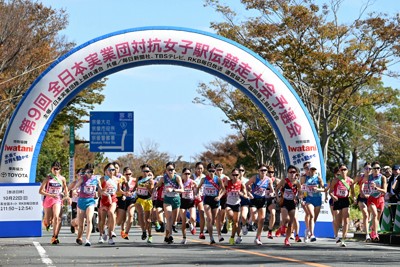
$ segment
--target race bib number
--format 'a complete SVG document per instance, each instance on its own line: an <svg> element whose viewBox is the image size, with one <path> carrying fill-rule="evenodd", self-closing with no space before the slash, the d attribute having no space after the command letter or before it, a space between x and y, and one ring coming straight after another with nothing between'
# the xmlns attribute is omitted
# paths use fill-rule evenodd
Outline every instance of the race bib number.
<svg viewBox="0 0 400 267"><path fill-rule="evenodd" d="M208 187L204 189L204 192L206 196L217 196L218 194L218 192L216 188L210 187Z"/></svg>
<svg viewBox="0 0 400 267"><path fill-rule="evenodd" d="M348 190L346 189L338 189L337 194L339 197L346 197L348 194Z"/></svg>
<svg viewBox="0 0 400 267"><path fill-rule="evenodd" d="M362 191L364 194L365 195L370 195L371 193L371 189L366 185L365 184Z"/></svg>
<svg viewBox="0 0 400 267"><path fill-rule="evenodd" d="M259 197L264 197L266 194L266 190L263 188L259 188L259 189L254 191L253 194L254 195L261 196Z"/></svg>
<svg viewBox="0 0 400 267"><path fill-rule="evenodd" d="M84 186L83 189L83 193L88 194L94 194L95 190L96 190L96 186Z"/></svg>
<svg viewBox="0 0 400 267"><path fill-rule="evenodd" d="M227 203L233 204L234 205L240 203L240 196L238 191L230 191L232 192L228 192L227 197Z"/></svg>
<svg viewBox="0 0 400 267"><path fill-rule="evenodd" d="M188 191L184 191L182 194L182 198L186 199L190 199L190 200L194 199L194 195L192 190Z"/></svg>
<svg viewBox="0 0 400 267"><path fill-rule="evenodd" d="M147 188L137 188L137 194L143 196L147 196L149 192Z"/></svg>
<svg viewBox="0 0 400 267"><path fill-rule="evenodd" d="M284 199L290 200L293 200L294 198L294 194L292 190L285 190L284 193L284 197L283 195Z"/></svg>
<svg viewBox="0 0 400 267"><path fill-rule="evenodd" d="M106 191L107 193L112 195L113 193L114 195L116 191L114 187L107 187Z"/></svg>
<svg viewBox="0 0 400 267"><path fill-rule="evenodd" d="M49 187L48 193L49 192L51 194L60 194L62 192L62 188L60 187Z"/></svg>

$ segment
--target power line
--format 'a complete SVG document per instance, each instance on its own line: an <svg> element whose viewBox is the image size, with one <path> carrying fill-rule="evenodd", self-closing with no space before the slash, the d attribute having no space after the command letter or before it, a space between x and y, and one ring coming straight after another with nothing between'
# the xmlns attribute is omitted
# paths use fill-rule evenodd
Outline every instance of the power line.
<svg viewBox="0 0 400 267"><path fill-rule="evenodd" d="M9 79L4 81L0 83L0 85L2 85L13 80L17 78L25 75L31 72L40 68L49 64L50 64L56 60L52 60L48 62L38 66L32 69L22 73Z"/></svg>

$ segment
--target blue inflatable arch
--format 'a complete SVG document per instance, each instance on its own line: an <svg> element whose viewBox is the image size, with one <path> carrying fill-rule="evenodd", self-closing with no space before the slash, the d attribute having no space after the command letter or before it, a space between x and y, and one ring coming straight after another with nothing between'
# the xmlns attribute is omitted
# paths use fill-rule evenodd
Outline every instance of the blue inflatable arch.
<svg viewBox="0 0 400 267"><path fill-rule="evenodd" d="M284 77L266 61L247 48L233 41L217 35L192 29L161 26L129 29L112 33L96 38L77 47L57 60L35 80L17 107L6 131L0 151L1 163L0 170L2 183L34 183L39 152L46 133L54 118L68 102L89 85L103 77L122 70L147 65L177 65L200 70L220 78L241 90L265 114L277 135L283 151L286 163L295 165L301 169L304 161L313 161L325 178L325 168L318 135L308 111L295 91Z"/></svg>

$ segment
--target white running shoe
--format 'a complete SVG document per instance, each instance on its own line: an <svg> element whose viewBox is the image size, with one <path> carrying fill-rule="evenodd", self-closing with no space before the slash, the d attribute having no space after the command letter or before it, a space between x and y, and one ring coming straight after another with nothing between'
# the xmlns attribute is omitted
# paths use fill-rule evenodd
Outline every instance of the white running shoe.
<svg viewBox="0 0 400 267"><path fill-rule="evenodd" d="M310 238L311 243L312 242L315 242L317 240L315 236L313 234Z"/></svg>
<svg viewBox="0 0 400 267"><path fill-rule="evenodd" d="M239 235L236 239L235 244L241 244L242 240L242 237L240 236Z"/></svg>
<svg viewBox="0 0 400 267"><path fill-rule="evenodd" d="M262 242L257 238L255 238L254 243L258 245L262 245Z"/></svg>
<svg viewBox="0 0 400 267"><path fill-rule="evenodd" d="M187 244L187 242L186 238L183 238L181 242L181 244Z"/></svg>
<svg viewBox="0 0 400 267"><path fill-rule="evenodd" d="M116 238L117 237L114 231L112 231L111 234L112 238Z"/></svg>
<svg viewBox="0 0 400 267"><path fill-rule="evenodd" d="M98 242L98 243L103 244L104 242L104 240L102 236L100 236Z"/></svg>
<svg viewBox="0 0 400 267"><path fill-rule="evenodd" d="M102 237L105 243L108 239L108 236L105 232L102 236Z"/></svg>
<svg viewBox="0 0 400 267"><path fill-rule="evenodd" d="M243 235L247 235L248 233L248 229L246 225L243 225L242 227L242 231Z"/></svg>
<svg viewBox="0 0 400 267"><path fill-rule="evenodd" d="M91 242L88 240L87 239L84 245L85 246L91 246Z"/></svg>
<svg viewBox="0 0 400 267"><path fill-rule="evenodd" d="M110 238L108 241L108 244L111 245L115 245L115 243L113 239L114 238Z"/></svg>

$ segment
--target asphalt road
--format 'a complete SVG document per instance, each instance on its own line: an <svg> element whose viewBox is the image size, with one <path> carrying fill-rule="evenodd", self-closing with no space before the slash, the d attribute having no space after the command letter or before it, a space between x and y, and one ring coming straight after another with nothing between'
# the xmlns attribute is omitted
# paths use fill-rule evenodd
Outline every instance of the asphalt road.
<svg viewBox="0 0 400 267"><path fill-rule="evenodd" d="M189 235L187 245L180 245L181 233L175 234L175 243L168 245L163 242L163 236L159 233L154 233L154 244L148 244L140 238L140 228L134 227L129 240L123 240L120 236L115 239L116 245L98 244L98 232L92 238L92 247L86 247L75 244L76 236L70 232L69 227L63 227L60 237L60 245L50 245L51 233L44 231L43 237L33 238L0 238L0 266L89 266L93 265L100 266L232 266L349 266L398 266L400 259L400 247L354 241L348 241L345 248L339 247L333 239L320 238L314 243L292 243L291 247L283 247L283 237L275 238L271 240L266 238L264 231L262 240L264 245L258 246L253 243L255 234L251 232L243 238L242 244L233 246L228 243L229 235L224 235L225 241L213 245L209 245L209 239L201 240L196 236Z"/></svg>

